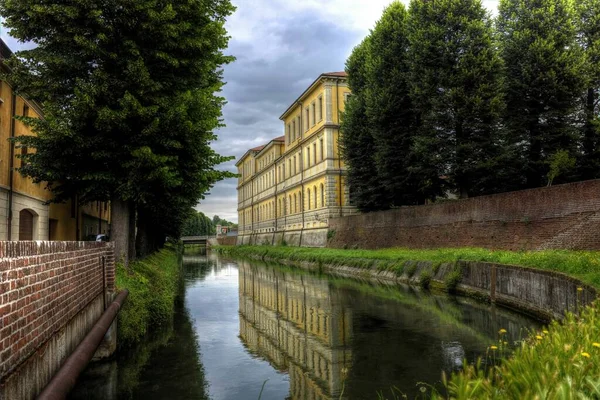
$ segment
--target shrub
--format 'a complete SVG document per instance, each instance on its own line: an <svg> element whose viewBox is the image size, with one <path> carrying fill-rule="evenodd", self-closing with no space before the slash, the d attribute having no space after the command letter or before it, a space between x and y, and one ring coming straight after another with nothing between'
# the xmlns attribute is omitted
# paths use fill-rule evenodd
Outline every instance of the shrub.
<svg viewBox="0 0 600 400"><path fill-rule="evenodd" d="M445 286L448 292L451 293L455 292L458 285L462 279L462 269L458 263L455 263L453 270L447 275L444 281Z"/></svg>
<svg viewBox="0 0 600 400"><path fill-rule="evenodd" d="M432 278L432 274L428 271L424 271L420 274L420 278L419 285L420 287L425 290L429 289Z"/></svg>
<svg viewBox="0 0 600 400"><path fill-rule="evenodd" d="M416 262L407 262L404 269L408 277L412 277L416 271L417 267L417 266Z"/></svg>

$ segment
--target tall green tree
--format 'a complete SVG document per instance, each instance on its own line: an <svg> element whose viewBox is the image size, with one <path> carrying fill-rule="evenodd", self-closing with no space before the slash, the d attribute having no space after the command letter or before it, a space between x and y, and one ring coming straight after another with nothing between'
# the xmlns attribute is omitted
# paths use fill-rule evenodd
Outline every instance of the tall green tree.
<svg viewBox="0 0 600 400"><path fill-rule="evenodd" d="M584 68L587 87L582 97L583 109L582 144L579 166L579 179L594 179L600 177L600 121L599 117L600 109L600 0L580 0L575 2L576 10L576 24L578 41L584 52L585 62Z"/></svg>
<svg viewBox="0 0 600 400"><path fill-rule="evenodd" d="M228 42L224 22L234 9L228 0L157 2L153 0L84 0L73 2L38 0L0 0L0 13L13 36L23 41L33 41L37 47L17 53L18 60L13 60L10 79L17 90L43 105L45 116L43 120L26 120L35 130L37 137L21 138L22 144L37 149L27 156L27 166L20 171L36 181L49 181L57 202L77 194L81 201L111 200L112 237L116 242L116 256L125 260L133 256L132 242L136 209L143 209L145 218L159 217L162 207L158 203L184 196L183 204L196 202L207 188L226 175L217 173L213 167L226 159L209 151L209 142L214 139L213 130L219 126L223 99L215 95L222 86L222 66L233 59L223 54ZM173 221L180 221L184 207L177 207Z"/></svg>
<svg viewBox="0 0 600 400"><path fill-rule="evenodd" d="M355 48L346 63L346 71L348 75L348 83L352 93L345 106L341 126L340 145L343 157L346 163L348 171L348 176L347 180L352 204L362 211L366 212L384 209L389 207L387 191L387 187L379 185L375 157L375 144L366 112L367 108L366 92L369 82L369 78L367 65L370 53L370 37L367 37L362 43Z"/></svg>
<svg viewBox="0 0 600 400"><path fill-rule="evenodd" d="M420 124L419 133L415 141L416 163L415 168L428 172L431 184L430 195L438 194L441 189L450 189L465 197L495 192L503 189L504 181L501 172L503 154L507 154L500 128L500 118L503 107L501 79L501 60L496 50L491 19L479 0L440 0L432 1L412 0L410 7L410 47L408 53L411 64L411 91Z"/></svg>
<svg viewBox="0 0 600 400"><path fill-rule="evenodd" d="M374 142L378 186L386 189L382 191L382 206L387 207L423 203L428 196L422 189L421 182L429 180L413 167L415 160L412 144L417 131L416 118L410 95L409 69L410 65L408 55L409 44L407 33L408 14L403 4L397 1L386 8L370 35L369 55L367 61L367 83L364 93L368 123Z"/></svg>
<svg viewBox="0 0 600 400"><path fill-rule="evenodd" d="M569 0L500 0L497 22L501 52L504 61L506 101L505 123L513 143L519 143L526 187L538 187L546 183L552 156L559 151L566 150L570 156L576 155L578 142L577 119L577 109L584 86L583 59L581 50L576 41L573 2ZM566 176L557 179L570 179Z"/></svg>

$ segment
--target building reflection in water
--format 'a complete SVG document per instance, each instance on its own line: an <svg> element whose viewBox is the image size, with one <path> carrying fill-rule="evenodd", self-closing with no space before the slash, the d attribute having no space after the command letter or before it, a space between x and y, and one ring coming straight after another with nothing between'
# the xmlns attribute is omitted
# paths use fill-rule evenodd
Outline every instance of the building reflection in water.
<svg viewBox="0 0 600 400"><path fill-rule="evenodd" d="M266 359L278 370L290 374L290 399L331 399L340 397L345 376L351 365L352 316L350 309L345 307L335 291L331 291L327 280L308 275L299 275L272 268L254 267L244 261L239 261L239 271L240 337L246 347L255 355Z"/></svg>

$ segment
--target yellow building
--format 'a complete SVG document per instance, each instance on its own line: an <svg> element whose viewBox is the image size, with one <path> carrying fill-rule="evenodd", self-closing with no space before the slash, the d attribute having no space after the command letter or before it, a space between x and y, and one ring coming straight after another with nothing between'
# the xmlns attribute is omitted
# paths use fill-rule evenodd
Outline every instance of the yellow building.
<svg viewBox="0 0 600 400"><path fill-rule="evenodd" d="M17 156L28 153L29 149L11 143L10 138L26 135L33 135L30 128L14 118L18 116L26 116L43 119L43 113L38 104L14 93L10 84L5 81L0 81L0 240L84 240L87 234L108 233L108 205L101 203L94 203L79 207L76 202L49 205L48 201L52 199L52 194L45 188L46 184L35 184L31 179L23 177L15 170L21 166L22 160ZM0 40L0 68L4 74L10 71L3 61L13 54L4 42Z"/></svg>
<svg viewBox="0 0 600 400"><path fill-rule="evenodd" d="M329 219L355 213L356 209L350 205L344 164L341 159L338 140L340 119L349 92L345 71L321 74L306 90L281 116L285 135L274 139L264 145L249 150L237 162L239 176L238 189L238 244L279 244L283 242L292 245L318 247L326 245Z"/></svg>

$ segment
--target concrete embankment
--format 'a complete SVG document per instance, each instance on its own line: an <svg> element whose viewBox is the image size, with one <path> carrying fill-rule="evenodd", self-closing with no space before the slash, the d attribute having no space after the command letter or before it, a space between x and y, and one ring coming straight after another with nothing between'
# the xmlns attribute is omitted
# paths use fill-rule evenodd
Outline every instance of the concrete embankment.
<svg viewBox="0 0 600 400"><path fill-rule="evenodd" d="M378 267L378 261L374 259L371 268L364 268L346 265L342 260L336 263L328 264L306 261L296 261L271 257L257 250L255 254L244 254L252 259L274 262L332 275L378 282L392 282L409 284L422 287L430 287L437 290L445 290L474 297L518 310L544 320L560 319L568 312L578 312L582 307L591 303L598 297L597 290L593 287L567 275L556 272L488 262L462 261L447 263L436 263L425 261L411 261L405 262L401 272ZM235 250L228 249L223 252L236 256Z"/></svg>

